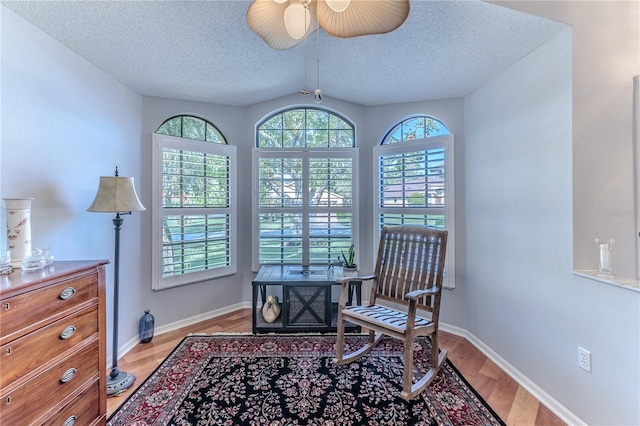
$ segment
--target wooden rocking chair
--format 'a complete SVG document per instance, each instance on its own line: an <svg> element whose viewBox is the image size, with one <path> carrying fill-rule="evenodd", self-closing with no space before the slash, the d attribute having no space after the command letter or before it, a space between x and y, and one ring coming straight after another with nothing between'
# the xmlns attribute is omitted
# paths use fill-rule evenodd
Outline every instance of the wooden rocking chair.
<svg viewBox="0 0 640 426"><path fill-rule="evenodd" d="M421 393L431 382L446 359L446 350L438 351L438 323L448 232L416 226L397 226L382 228L374 275L357 277L346 277L339 280L342 284L342 291L338 309L336 356L334 363L341 365L354 361L366 354L379 342L384 334L404 341L404 363L403 388L400 394L401 398L409 400ZM413 385L413 346L415 337L429 335L431 342L431 368ZM363 348L344 356L344 329L345 321L364 327L370 332L368 342ZM350 281L373 281L369 305L360 306L346 306ZM417 316L419 309L430 313L430 319Z"/></svg>

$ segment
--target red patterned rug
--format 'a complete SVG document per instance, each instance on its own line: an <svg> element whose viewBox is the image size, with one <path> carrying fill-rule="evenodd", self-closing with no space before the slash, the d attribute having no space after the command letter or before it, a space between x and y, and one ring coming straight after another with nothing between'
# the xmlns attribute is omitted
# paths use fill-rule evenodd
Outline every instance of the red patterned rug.
<svg viewBox="0 0 640 426"><path fill-rule="evenodd" d="M369 355L345 366L333 365L336 337L332 335L216 335L186 337L155 371L108 420L108 425L274 425L504 425L502 421L462 377L448 360L427 390L408 403L399 397L402 380L403 345L401 341L385 337ZM414 352L416 364L428 369L429 340L423 339L417 342ZM358 335L346 336L349 351L364 344L366 337Z"/></svg>

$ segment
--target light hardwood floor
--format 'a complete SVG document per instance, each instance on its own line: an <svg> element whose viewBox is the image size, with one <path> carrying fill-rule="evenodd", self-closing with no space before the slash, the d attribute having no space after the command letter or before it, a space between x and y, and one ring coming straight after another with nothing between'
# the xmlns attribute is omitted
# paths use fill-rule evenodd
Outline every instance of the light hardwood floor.
<svg viewBox="0 0 640 426"><path fill-rule="evenodd" d="M531 425L548 426L565 425L562 421L533 397L469 342L462 337L440 332L440 346L448 350L448 357L466 379L509 426L518 426ZM109 415L123 403L128 395L147 378L188 333L205 333L228 332L232 333L251 332L251 309L244 309L229 314L156 336L148 344L139 344L118 361L119 369L134 374L137 378L133 387L121 396L108 398L107 411Z"/></svg>

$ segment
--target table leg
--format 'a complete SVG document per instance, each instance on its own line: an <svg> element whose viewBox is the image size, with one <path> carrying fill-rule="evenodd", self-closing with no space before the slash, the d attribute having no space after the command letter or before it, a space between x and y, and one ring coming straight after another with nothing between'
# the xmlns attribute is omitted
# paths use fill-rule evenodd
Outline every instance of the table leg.
<svg viewBox="0 0 640 426"><path fill-rule="evenodd" d="M348 298L347 302L347 306L351 306L353 305L353 301L354 293L355 291L356 301L356 305L361 305L361 289L362 283L363 282L360 281L356 282L350 282L349 285Z"/></svg>

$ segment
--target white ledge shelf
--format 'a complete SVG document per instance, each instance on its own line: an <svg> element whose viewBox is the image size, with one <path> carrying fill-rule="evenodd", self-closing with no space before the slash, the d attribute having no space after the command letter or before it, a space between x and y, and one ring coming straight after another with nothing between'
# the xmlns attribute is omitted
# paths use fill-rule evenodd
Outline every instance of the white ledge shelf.
<svg viewBox="0 0 640 426"><path fill-rule="evenodd" d="M640 280L625 278L614 276L606 276L596 270L581 270L579 271L574 271L575 275L594 280L618 287L624 288L636 292L640 292Z"/></svg>

